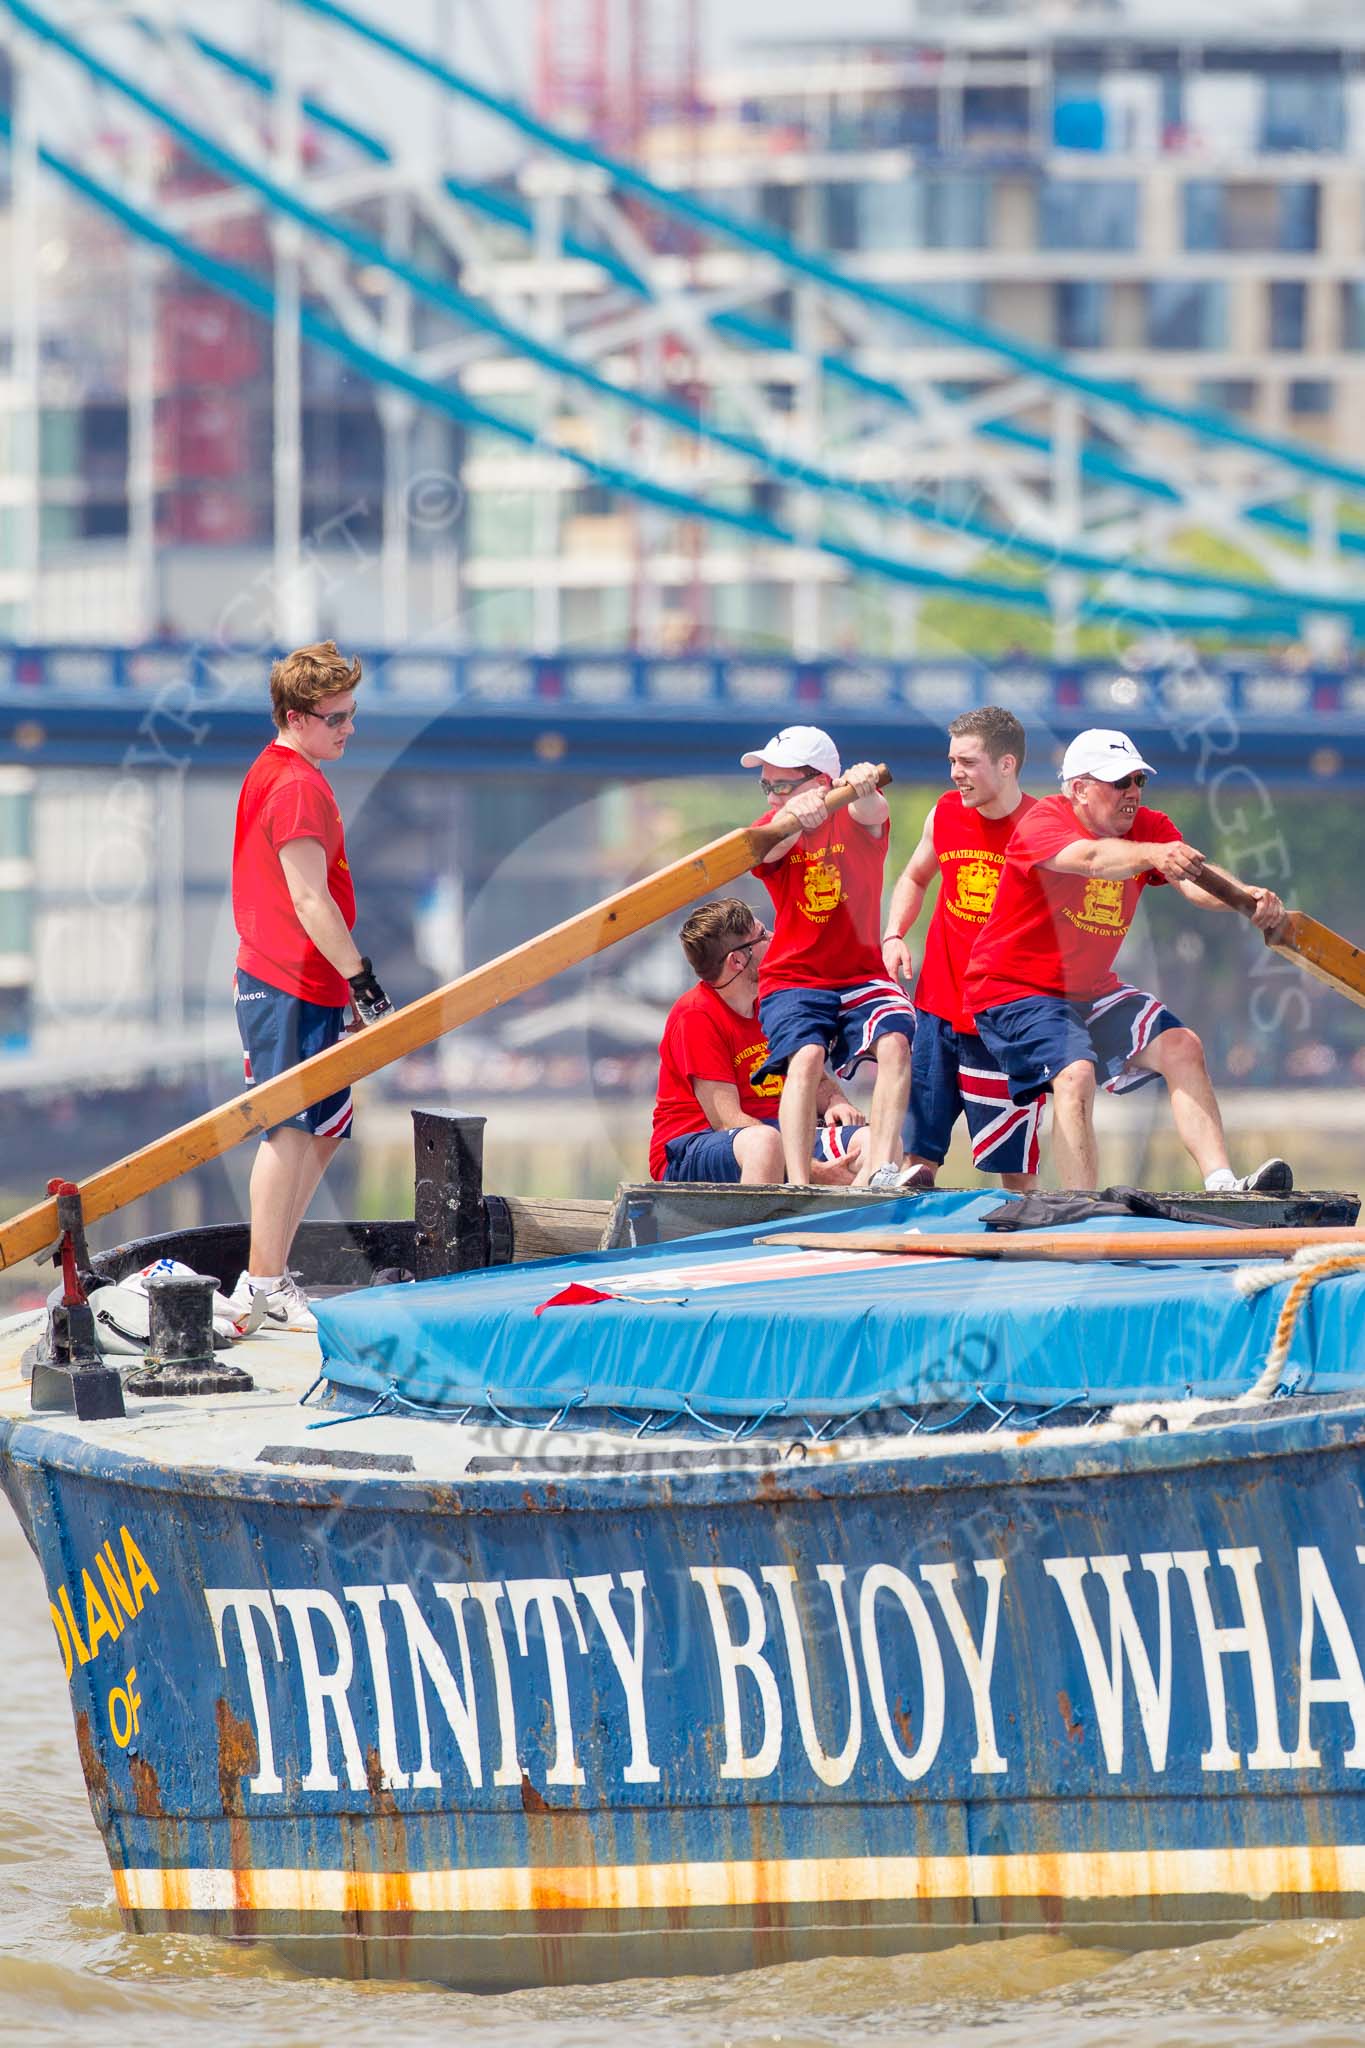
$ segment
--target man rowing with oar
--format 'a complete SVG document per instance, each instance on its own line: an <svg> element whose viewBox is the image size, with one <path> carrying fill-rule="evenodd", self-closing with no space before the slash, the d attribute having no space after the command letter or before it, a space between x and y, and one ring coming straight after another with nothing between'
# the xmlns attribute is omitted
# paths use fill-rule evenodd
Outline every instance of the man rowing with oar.
<svg viewBox="0 0 1365 2048"><path fill-rule="evenodd" d="M772 936L741 898L728 898L704 904L690 914L678 933L683 951L698 980L670 1010L660 1046L660 1070L648 1166L654 1181L762 1184L782 1183L785 1171L777 1108L784 1085L775 1073L756 1083L752 1076L768 1061L769 1045L757 1020L759 964ZM816 1104L821 1123L806 1178L814 1184L848 1185L861 1162L866 1140L865 1120L827 1073L821 1079Z"/></svg>
<svg viewBox="0 0 1365 2048"><path fill-rule="evenodd" d="M349 1005L363 1026L392 1008L351 935L356 903L339 810L324 765L342 759L354 722L361 662L348 663L329 641L293 652L273 666L269 685L276 735L249 769L239 796L232 868L233 913L240 941L235 976L235 1007L248 1085L259 1085L338 1042ZM270 1130L260 1144L250 1180L249 1261L230 1298L241 1326L310 1331L317 1327L306 1299L287 1269L296 1230L338 1145L351 1133L351 1092L347 1086Z"/></svg>
<svg viewBox="0 0 1365 2048"><path fill-rule="evenodd" d="M1070 742L1062 762L1062 793L1039 801L1020 823L1006 849L1004 871L991 915L973 949L963 989L979 1035L1007 1077L1011 1101L1025 1104L1050 1091L1053 1101L1053 1154L1061 1187L1088 1190L1099 1184L1093 1103L1098 1082L1118 1094L1160 1077L1167 1083L1176 1129L1210 1191L1286 1192L1294 1183L1288 1164L1274 1158L1239 1180L1233 1173L1200 1039L1154 997L1118 980L1112 965L1146 886L1169 884L1202 909L1224 910L1227 906L1198 885L1206 861L1163 812L1143 807L1140 793L1153 770L1122 732L1091 728ZM1257 887L1251 921L1265 933L1286 915L1277 894Z"/></svg>
<svg viewBox="0 0 1365 2048"><path fill-rule="evenodd" d="M753 872L766 886L775 907L775 930L759 971L759 1018L771 1046L768 1061L753 1077L786 1076L778 1113L786 1176L791 1183L806 1184L816 1131L818 1093L828 1058L845 1079L866 1059L876 1063L867 1152L852 1185L894 1188L898 1179L915 1021L913 1008L898 983L887 976L880 957L882 883L889 838L889 810L871 763L856 764L843 779L858 792L845 811L829 815L824 796L841 774L839 754L830 736L818 728L793 725L777 733L763 748L743 754L740 765L759 769L767 805L759 825L785 812L798 828L772 848Z"/></svg>
<svg viewBox="0 0 1365 2048"><path fill-rule="evenodd" d="M961 991L967 963L994 904L1007 845L1036 800L1018 786L1027 746L1024 729L1013 712L988 704L962 714L950 723L948 759L953 789L932 807L915 850L894 887L881 953L887 972L908 981L912 964L905 937L918 918L931 880L941 878L915 989L916 1027L908 1114L905 1125L906 1187L933 1187L958 1117L965 1114L976 1169L999 1174L1003 1188L1021 1193L1036 1186L1042 1102L1011 1103L1006 1078L976 1032Z"/></svg>

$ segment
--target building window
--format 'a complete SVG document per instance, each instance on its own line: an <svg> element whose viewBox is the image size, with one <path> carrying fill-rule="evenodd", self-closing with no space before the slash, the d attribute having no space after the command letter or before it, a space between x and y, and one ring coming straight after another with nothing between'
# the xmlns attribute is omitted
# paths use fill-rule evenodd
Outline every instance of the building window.
<svg viewBox="0 0 1365 2048"><path fill-rule="evenodd" d="M1139 189L1136 180L1050 180L1041 189L1039 207L1039 238L1041 247L1048 250L1131 251L1138 247Z"/></svg>
<svg viewBox="0 0 1365 2048"><path fill-rule="evenodd" d="M1335 397L1334 386L1330 380L1314 379L1294 379L1289 386L1289 411L1296 416L1321 416L1332 412Z"/></svg>
<svg viewBox="0 0 1365 2048"><path fill-rule="evenodd" d="M1206 410L1234 414L1247 414L1254 410L1258 396L1258 385L1252 379L1204 379L1197 384L1196 392L1198 405Z"/></svg>
<svg viewBox="0 0 1365 2048"><path fill-rule="evenodd" d="M1294 153L1302 151L1340 153L1345 149L1346 111L1344 84L1340 73L1326 71L1278 70L1265 73L1260 143L1263 153Z"/></svg>
<svg viewBox="0 0 1365 2048"><path fill-rule="evenodd" d="M1028 142L1031 128L1030 93L1025 85L976 86L968 85L963 93L963 134L966 147L1015 154Z"/></svg>
<svg viewBox="0 0 1365 2048"><path fill-rule="evenodd" d="M1268 285L1268 342L1271 349L1277 351L1301 351L1305 344L1307 286L1299 280L1275 280Z"/></svg>
<svg viewBox="0 0 1365 2048"><path fill-rule="evenodd" d="M928 176L907 181L867 181L826 187L826 215L830 244L834 250L977 249L988 247L992 187L988 176Z"/></svg>
<svg viewBox="0 0 1365 2048"><path fill-rule="evenodd" d="M1071 280L1058 283L1055 288L1056 345L1065 350L1086 350L1104 348L1107 339L1110 292L1108 284L1093 280Z"/></svg>
<svg viewBox="0 0 1365 2048"><path fill-rule="evenodd" d="M1218 349L1226 345L1227 299L1224 284L1206 281L1162 280L1146 284L1146 343L1151 349L1180 350Z"/></svg>
<svg viewBox="0 0 1365 2048"><path fill-rule="evenodd" d="M1344 351L1365 351L1365 284L1356 279L1342 283L1340 304L1341 346Z"/></svg>
<svg viewBox="0 0 1365 2048"><path fill-rule="evenodd" d="M916 180L911 189L919 197L918 216L920 246L929 249L980 249L988 246L991 182L987 177L967 175Z"/></svg>
<svg viewBox="0 0 1365 2048"><path fill-rule="evenodd" d="M1195 179L1184 185L1184 247L1193 252L1268 253L1312 253L1319 245L1319 186L1315 181L1267 182L1225 182Z"/></svg>

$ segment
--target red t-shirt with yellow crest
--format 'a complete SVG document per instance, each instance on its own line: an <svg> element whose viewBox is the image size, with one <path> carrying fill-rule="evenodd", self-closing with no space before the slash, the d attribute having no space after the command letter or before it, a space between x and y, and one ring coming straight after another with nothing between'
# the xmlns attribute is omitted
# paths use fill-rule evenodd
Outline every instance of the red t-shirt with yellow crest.
<svg viewBox="0 0 1365 2048"><path fill-rule="evenodd" d="M649 1169L652 1180L662 1180L667 1165L666 1148L669 1140L706 1131L711 1126L695 1092L696 1080L734 1084L738 1090L740 1112L747 1116L768 1121L776 1116L783 1083L780 1075L771 1075L755 1086L751 1076L769 1058L769 1046L757 1017L736 1013L712 985L700 982L675 1003L666 1022L660 1046L660 1069L650 1146Z"/></svg>
<svg viewBox="0 0 1365 2048"><path fill-rule="evenodd" d="M1044 864L1072 843L1101 836L1086 830L1065 794L1039 800L1011 837L993 910L972 951L964 983L966 1005L976 1016L996 1006L1041 995L1063 996L1074 1001L1092 1001L1119 986L1112 964L1135 914L1143 888L1165 880L1151 869L1123 882L1049 871ZM1178 842L1181 834L1166 814L1140 806L1128 837L1139 842Z"/></svg>
<svg viewBox="0 0 1365 2048"><path fill-rule="evenodd" d="M970 956L993 908L1005 861L1005 849L1037 799L1025 794L1009 815L994 819L965 804L956 789L940 797L932 816L931 833L940 872L940 891L929 926L914 996L916 1008L941 1018L960 1031L969 1032L975 1027L963 1001L963 983Z"/></svg>
<svg viewBox="0 0 1365 2048"><path fill-rule="evenodd" d="M803 834L780 861L755 867L752 873L765 884L774 906L774 935L759 969L759 997L791 988L844 988L867 980L886 981L880 946L883 877L889 840L889 821L874 829L859 824L844 811L833 814L816 832ZM775 806L756 822L765 825L776 813Z"/></svg>

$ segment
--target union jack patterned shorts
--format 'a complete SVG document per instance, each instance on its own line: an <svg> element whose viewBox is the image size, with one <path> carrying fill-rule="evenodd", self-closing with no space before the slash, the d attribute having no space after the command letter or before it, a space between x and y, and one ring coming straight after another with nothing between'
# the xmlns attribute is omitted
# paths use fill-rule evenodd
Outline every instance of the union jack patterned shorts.
<svg viewBox="0 0 1365 2048"><path fill-rule="evenodd" d="M906 1153L941 1164L946 1156L956 1120L965 1113L975 1167L989 1173L1036 1173L1039 1167L1042 1096L1024 1104L1010 1101L1008 1080L977 1034L957 1031L947 1020L921 1009L917 1017L909 1108L903 1131Z"/></svg>
<svg viewBox="0 0 1365 2048"><path fill-rule="evenodd" d="M1029 1102L1047 1091L1056 1075L1077 1060L1089 1060L1097 1069L1101 1084L1109 1093L1120 1094L1159 1078L1156 1074L1131 1063L1160 1034L1182 1024L1155 996L1123 984L1092 1002L1074 1002L1061 997L1041 996L1004 1004L977 1015L976 1022L982 1041L1007 1078L1009 1099L1016 1104Z"/></svg>
<svg viewBox="0 0 1365 2048"><path fill-rule="evenodd" d="M782 989L760 998L759 1021L769 1044L769 1059L751 1077L754 1082L772 1073L785 1074L790 1057L806 1044L821 1044L840 1078L848 1078L864 1060L875 1059L874 1042L893 1032L913 1041L916 1013L901 984L887 977L831 989Z"/></svg>

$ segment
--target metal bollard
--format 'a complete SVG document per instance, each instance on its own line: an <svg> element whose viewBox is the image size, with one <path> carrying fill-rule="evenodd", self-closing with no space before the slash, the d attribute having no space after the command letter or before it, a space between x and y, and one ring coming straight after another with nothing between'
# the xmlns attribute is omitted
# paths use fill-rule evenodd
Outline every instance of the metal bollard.
<svg viewBox="0 0 1365 2048"><path fill-rule="evenodd" d="M156 1273L149 1282L149 1339L145 1362L124 1375L125 1390L144 1397L196 1395L252 1390L254 1382L241 1368L216 1359L213 1343L213 1299L217 1284L212 1276Z"/></svg>

